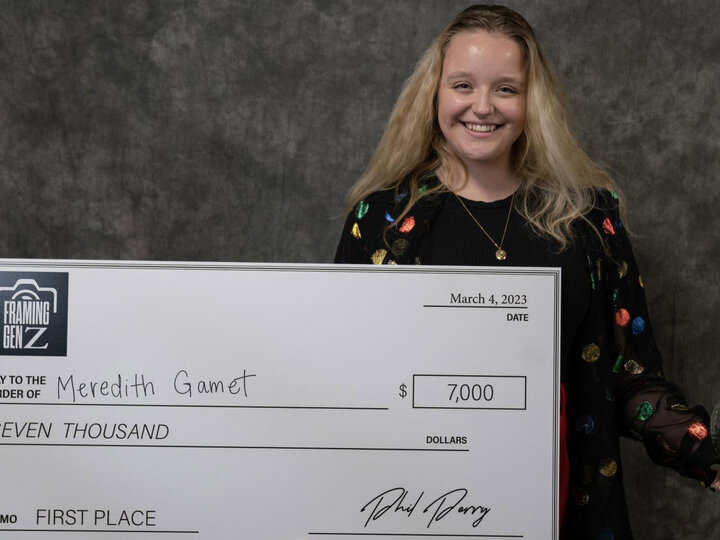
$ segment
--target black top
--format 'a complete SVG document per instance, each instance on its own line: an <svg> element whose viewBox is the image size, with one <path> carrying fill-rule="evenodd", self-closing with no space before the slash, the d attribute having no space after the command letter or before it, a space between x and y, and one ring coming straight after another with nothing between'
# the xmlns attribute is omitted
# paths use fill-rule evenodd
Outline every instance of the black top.
<svg viewBox="0 0 720 540"><path fill-rule="evenodd" d="M454 212L447 193L423 197L402 215L408 193L403 185L399 191L389 190L371 194L348 215L334 261L341 263L404 264L438 264L443 263L520 265L526 255L533 265L555 264L563 268L563 309L572 299L571 309L587 302L576 299L571 287L589 288L589 304L575 332L563 330L563 337L574 334L569 352L568 394L570 477L569 533L572 540L632 539L622 483L619 435L641 439L653 461L708 484L716 477L711 465L718 462L711 439L709 414L701 407L689 407L678 388L663 377L661 356L656 346L646 307L642 281L618 209L617 194L600 189L593 192L595 203L585 219L576 220L574 247L562 254L543 248L543 241L524 227L518 213L512 215L505 243L509 257L502 264L493 259L495 248L480 231L473 236L474 223L457 227L447 220L462 219L459 202ZM472 204L479 220L495 238L501 237L506 213L500 207L499 216L491 217L493 203L481 210ZM438 186L436 177L419 186L422 191ZM570 268L582 263L581 273ZM566 324L575 319L563 317Z"/></svg>
<svg viewBox="0 0 720 540"><path fill-rule="evenodd" d="M430 264L441 265L485 266L523 266L558 267L562 268L561 336L562 381L566 380L573 337L577 335L580 324L584 319L590 304L591 284L584 255L577 242L560 253L556 242L547 237L538 236L514 208L511 212L502 248L507 252L507 259L499 262L495 256L496 248L468 214L469 210L496 243L500 243L510 207L511 198L488 203L461 198L467 210L460 203L455 195L449 193L444 195L430 235Z"/></svg>

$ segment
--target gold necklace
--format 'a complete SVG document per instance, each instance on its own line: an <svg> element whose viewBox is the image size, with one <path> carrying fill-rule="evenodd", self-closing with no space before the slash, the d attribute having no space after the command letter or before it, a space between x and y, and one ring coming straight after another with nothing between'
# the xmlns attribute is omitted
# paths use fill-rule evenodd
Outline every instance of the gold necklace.
<svg viewBox="0 0 720 540"><path fill-rule="evenodd" d="M496 248L495 256L497 260L502 261L506 260L507 256L507 252L502 248L507 230L508 225L513 206L515 193L511 196L511 201L502 236L499 244L495 241L473 215L459 196L455 192L454 195L472 219L480 229L492 243Z"/></svg>

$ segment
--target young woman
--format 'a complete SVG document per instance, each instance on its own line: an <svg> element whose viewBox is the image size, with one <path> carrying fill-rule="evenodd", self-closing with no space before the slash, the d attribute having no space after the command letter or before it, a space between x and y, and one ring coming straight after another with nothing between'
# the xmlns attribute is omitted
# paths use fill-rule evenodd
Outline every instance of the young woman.
<svg viewBox="0 0 720 540"><path fill-rule="evenodd" d="M338 263L549 266L562 267L562 321L561 520L565 537L576 539L631 539L622 483L618 436L625 435L643 441L652 459L714 488L720 488L707 411L699 407L689 408L678 388L664 379L645 306L643 285L622 223L618 191L610 177L587 157L570 131L557 79L528 23L518 13L501 6L473 6L460 13L427 50L403 88L370 166L349 192L349 214L336 255Z"/></svg>

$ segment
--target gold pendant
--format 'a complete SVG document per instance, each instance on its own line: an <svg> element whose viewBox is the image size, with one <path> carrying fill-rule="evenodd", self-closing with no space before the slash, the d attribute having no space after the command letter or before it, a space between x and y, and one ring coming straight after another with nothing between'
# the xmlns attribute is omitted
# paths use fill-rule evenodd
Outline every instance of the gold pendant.
<svg viewBox="0 0 720 540"><path fill-rule="evenodd" d="M502 261L506 260L507 254L507 252L501 248L498 248L495 254L497 260Z"/></svg>

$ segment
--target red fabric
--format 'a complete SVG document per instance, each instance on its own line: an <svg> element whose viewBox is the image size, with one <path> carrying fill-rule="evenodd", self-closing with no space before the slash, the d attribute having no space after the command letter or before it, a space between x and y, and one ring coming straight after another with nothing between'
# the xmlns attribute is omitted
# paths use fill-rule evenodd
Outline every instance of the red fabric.
<svg viewBox="0 0 720 540"><path fill-rule="evenodd" d="M569 501L570 481L570 467L567 444L569 435L569 422L566 405L567 403L567 397L565 385L561 384L561 391L560 418L559 428L560 432L559 449L559 516L560 540L566 537Z"/></svg>

